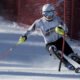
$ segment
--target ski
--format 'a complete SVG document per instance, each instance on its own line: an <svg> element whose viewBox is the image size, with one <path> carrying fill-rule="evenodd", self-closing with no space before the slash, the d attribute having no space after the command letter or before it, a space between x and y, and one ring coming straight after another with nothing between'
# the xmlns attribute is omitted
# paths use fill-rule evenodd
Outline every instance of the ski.
<svg viewBox="0 0 80 80"><path fill-rule="evenodd" d="M72 70L76 72L76 73L80 73L80 64L73 60L69 57L64 54L63 55L62 63L63 62L65 66L66 67L70 70ZM54 52L54 53L60 61L61 55L61 51L56 51L58 52Z"/></svg>
<svg viewBox="0 0 80 80"><path fill-rule="evenodd" d="M71 64L75 67L75 71L76 73L80 73L80 64L79 64L73 60L69 57L64 54L63 57Z"/></svg>

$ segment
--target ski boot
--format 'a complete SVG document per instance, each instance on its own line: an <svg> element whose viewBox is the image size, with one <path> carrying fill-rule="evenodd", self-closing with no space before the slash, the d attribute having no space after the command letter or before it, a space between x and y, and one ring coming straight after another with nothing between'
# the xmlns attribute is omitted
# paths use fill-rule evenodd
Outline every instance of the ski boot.
<svg viewBox="0 0 80 80"><path fill-rule="evenodd" d="M65 66L66 67L70 70L75 70L75 68L72 64L65 62L63 62Z"/></svg>
<svg viewBox="0 0 80 80"><path fill-rule="evenodd" d="M78 54L72 53L68 56L75 61L80 64L80 56Z"/></svg>

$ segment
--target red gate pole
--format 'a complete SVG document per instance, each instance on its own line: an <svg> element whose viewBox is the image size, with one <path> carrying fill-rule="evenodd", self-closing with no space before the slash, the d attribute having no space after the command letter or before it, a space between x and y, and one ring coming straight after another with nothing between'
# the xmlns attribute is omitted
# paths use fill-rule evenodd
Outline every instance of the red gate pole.
<svg viewBox="0 0 80 80"><path fill-rule="evenodd" d="M62 47L62 52L60 61L59 66L58 72L59 71L61 71L61 67L63 60L64 51L65 43L65 32L63 36ZM65 26L65 21L66 23L65 16L65 0L64 1L64 28Z"/></svg>

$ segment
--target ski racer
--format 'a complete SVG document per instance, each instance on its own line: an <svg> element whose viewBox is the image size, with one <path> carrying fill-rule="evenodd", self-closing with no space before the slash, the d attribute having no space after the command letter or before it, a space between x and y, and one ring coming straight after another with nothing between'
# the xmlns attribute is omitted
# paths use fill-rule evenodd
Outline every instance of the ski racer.
<svg viewBox="0 0 80 80"><path fill-rule="evenodd" d="M38 29L40 29L41 32L44 39L45 45L46 45L46 49L49 51L50 55L55 54L53 53L59 50L63 51L62 50L62 44L63 38L61 37L65 34L63 33L67 34L68 32L68 28L65 26L63 25L65 25L63 21L56 15L56 11L54 5L50 4L45 4L44 6L43 4L42 11L42 17L41 18L34 21L34 22L26 32L25 34L20 37L19 41L24 42L26 41L28 36L34 31ZM65 40L64 54L70 57L71 57L73 53L74 53L72 49L66 41ZM68 65L64 63L66 67L67 67L72 70L73 68L74 70L74 67L70 65L68 67Z"/></svg>

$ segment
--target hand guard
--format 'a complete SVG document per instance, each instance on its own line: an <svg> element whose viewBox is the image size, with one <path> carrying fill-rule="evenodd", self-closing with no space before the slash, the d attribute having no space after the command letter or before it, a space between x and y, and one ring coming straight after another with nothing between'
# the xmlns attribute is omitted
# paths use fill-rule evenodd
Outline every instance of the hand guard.
<svg viewBox="0 0 80 80"><path fill-rule="evenodd" d="M55 32L61 35L64 35L65 33L64 29L60 26L62 25L59 25L59 26L55 28Z"/></svg>
<svg viewBox="0 0 80 80"><path fill-rule="evenodd" d="M27 36L25 35L21 36L19 39L19 43L22 43L26 41L27 40Z"/></svg>

